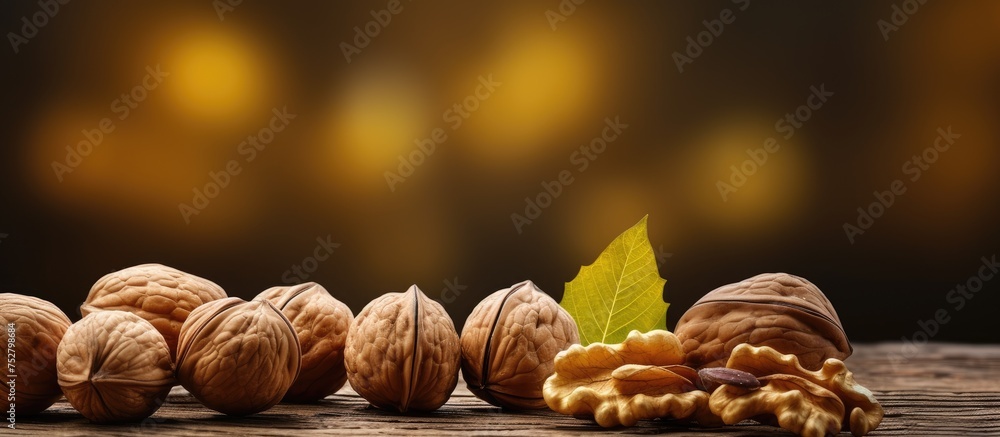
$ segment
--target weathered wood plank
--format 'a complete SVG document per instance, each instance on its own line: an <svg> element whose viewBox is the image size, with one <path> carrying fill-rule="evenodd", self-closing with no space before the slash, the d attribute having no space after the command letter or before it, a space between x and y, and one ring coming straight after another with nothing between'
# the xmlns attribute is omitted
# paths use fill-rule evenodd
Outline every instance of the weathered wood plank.
<svg viewBox="0 0 1000 437"><path fill-rule="evenodd" d="M689 428L665 421L649 421L632 428L603 429L590 421L580 420L550 412L508 413L478 400L461 384L446 406L433 414L401 415L370 408L364 400L347 388L315 405L280 405L264 413L244 418L231 418L205 408L181 388L175 388L164 406L154 416L138 424L107 426L90 424L63 400L42 414L32 418L19 418L17 431L6 433L11 435L44 433L53 436L129 435L152 433L165 436L210 435L288 435L292 430L296 434L353 435L527 435L538 436L587 434L595 431L617 434L725 435L730 436L791 435L778 429L747 422L737 426L713 429ZM859 345L848 363L859 382L873 389L886 410L886 418L874 435L1000 435L1000 346L979 346L938 344L922 347L903 355L900 343L886 343L874 345Z"/></svg>

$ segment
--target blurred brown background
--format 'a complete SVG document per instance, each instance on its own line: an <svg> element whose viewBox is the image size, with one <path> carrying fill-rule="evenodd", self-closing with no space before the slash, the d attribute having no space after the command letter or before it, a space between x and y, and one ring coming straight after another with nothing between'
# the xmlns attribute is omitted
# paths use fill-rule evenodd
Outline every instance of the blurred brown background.
<svg viewBox="0 0 1000 437"><path fill-rule="evenodd" d="M402 2L386 25L370 24L391 2L244 2L229 9L224 2L70 2L57 8L44 1L4 2L0 27L8 36L2 55L0 289L52 299L74 319L92 283L108 272L144 262L160 262L214 280L235 296L247 297L292 278L293 265L306 268L297 278L318 281L357 312L375 296L415 284L443 303L460 328L471 308L489 293L529 277L557 299L582 264L591 263L612 239L648 213L651 241L662 255L669 327L702 293L764 271L792 272L814 281L832 299L853 341L910 339L941 308L951 316L932 339L976 342L997 341L1000 278L989 282L959 309L948 292L977 274L982 259L1000 252L997 164L1000 160L1000 2L914 2L586 2L570 10L570 2ZM908 189L852 245L843 228L898 178ZM724 202L716 186L771 136L782 146ZM511 219L565 169L575 178L520 234ZM903 164L933 145L939 126L962 136L913 182ZM392 191L385 178L438 127L448 136ZM674 57L727 8L735 19L679 72ZM618 118L629 127L582 171L575 151L602 133L606 117ZM799 107L821 83L832 94L787 140L774 123ZM270 125L274 108L296 115L255 157L240 143ZM195 215L181 212L232 160L241 169ZM95 135L105 117L115 126L68 173L52 163L67 164L67 150ZM500 84L455 128L453 105L475 95L481 77L490 77ZM367 24L379 32L347 62L343 50ZM877 22L893 20L907 19L885 39ZM307 258L328 253L316 239L339 243L326 260ZM24 23L41 11L46 18L33 34ZM457 278L461 295L441 292ZM159 66L162 81L145 77Z"/></svg>

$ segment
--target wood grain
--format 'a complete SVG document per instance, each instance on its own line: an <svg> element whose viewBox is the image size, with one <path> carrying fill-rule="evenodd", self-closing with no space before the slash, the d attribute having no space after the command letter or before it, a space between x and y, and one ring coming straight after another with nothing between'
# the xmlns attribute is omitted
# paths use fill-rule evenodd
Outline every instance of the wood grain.
<svg viewBox="0 0 1000 437"><path fill-rule="evenodd" d="M90 424L63 400L36 417L18 419L16 430L4 429L4 435L41 434L56 436L127 435L151 434L167 436L212 435L255 435L274 436L294 434L419 436L458 435L546 436L550 435L613 434L659 434L709 436L717 435L732 436L791 435L778 428L762 426L749 421L739 425L715 429L689 428L661 420L643 422L632 428L604 429L591 422L549 412L513 413L503 411L477 399L461 384L446 405L436 413L423 415L399 415L371 408L348 387L319 403L311 405L279 405L264 413L242 418L228 417L205 408L179 386L172 391L167 403L152 417L140 423L108 426ZM937 436L942 435L1000 435L1000 345L979 346L951 344L936 344L911 348L898 342L856 346L855 354L846 362L859 382L873 390L886 410L886 417L873 435Z"/></svg>

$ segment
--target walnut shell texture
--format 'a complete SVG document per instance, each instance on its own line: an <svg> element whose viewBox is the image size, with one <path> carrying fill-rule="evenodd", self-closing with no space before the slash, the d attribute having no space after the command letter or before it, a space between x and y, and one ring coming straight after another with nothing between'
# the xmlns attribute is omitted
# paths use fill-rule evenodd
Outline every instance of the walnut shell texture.
<svg viewBox="0 0 1000 437"><path fill-rule="evenodd" d="M462 357L462 374L470 389L477 397L497 406L513 409L547 409L542 390L545 380L553 374L555 355L580 341L577 326L569 314L531 281L525 281L493 293L482 301L472 312L466 321L461 335Z"/></svg>
<svg viewBox="0 0 1000 437"><path fill-rule="evenodd" d="M783 353L797 355L804 368L819 369L827 358L844 359L851 355L852 349L839 318L833 306L819 288L804 278L783 273L768 273L717 288L700 299L680 318L674 331L683 343L687 358L686 364L693 367L723 367L732 351L739 344L746 343L757 346L768 346Z"/></svg>
<svg viewBox="0 0 1000 437"><path fill-rule="evenodd" d="M147 321L131 313L119 311L101 311L87 316L69 328L58 348L57 357L58 382L71 405L93 422L102 423L140 420L151 415L162 405L175 382L172 362L168 346L160 333Z"/></svg>
<svg viewBox="0 0 1000 437"><path fill-rule="evenodd" d="M430 299L415 284L403 293L388 293L370 302L355 318L347 338L345 361L350 384L358 393L376 407L403 412L429 412L437 409L445 403L457 384L460 361L460 349L459 338L451 318L440 304Z"/></svg>
<svg viewBox="0 0 1000 437"><path fill-rule="evenodd" d="M286 287L272 287L259 294L256 299L268 300L287 317L295 329L301 348L301 372L284 397L284 401L295 402L314 402L336 392L345 384L347 377L344 362L344 348L349 327L354 317L349 307L336 299L322 286L314 282L308 282L299 285Z"/></svg>
<svg viewBox="0 0 1000 437"><path fill-rule="evenodd" d="M182 327L179 338L177 364L177 377L181 384L208 408L230 415L248 415L267 410L280 401L299 374L301 362L301 352L295 331L288 319L268 301L247 302L234 297L214 301L196 308Z"/></svg>
<svg viewBox="0 0 1000 437"><path fill-rule="evenodd" d="M56 358L57 348L71 322L60 309L50 302L34 297L11 293L0 293L0 322L5 330L4 343L8 345L12 332L15 356L14 373L6 365L0 375L0 381L7 392L11 386L10 375L14 374L15 408L18 415L32 415L45 410L63 395L57 382Z"/></svg>
<svg viewBox="0 0 1000 437"><path fill-rule="evenodd" d="M104 276L95 283L81 308L81 312L84 316L100 310L119 310L132 312L148 321L162 334L171 350L172 356L176 357L177 339L181 327L192 310L205 303L226 297L225 291L212 281L160 264L144 264L114 272Z"/></svg>

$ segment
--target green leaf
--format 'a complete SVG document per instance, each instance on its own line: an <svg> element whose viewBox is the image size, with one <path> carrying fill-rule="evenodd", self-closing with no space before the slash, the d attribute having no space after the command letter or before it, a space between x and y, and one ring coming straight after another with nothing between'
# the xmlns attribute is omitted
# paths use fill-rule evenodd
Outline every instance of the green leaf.
<svg viewBox="0 0 1000 437"><path fill-rule="evenodd" d="M661 299L666 281L659 276L655 255L647 235L647 215L635 225L620 235L604 250L593 264L581 267L577 276L571 281L566 283L565 292L560 305L569 312L577 323L582 345L598 342L612 344L621 343L632 329L646 332L656 329L666 329L666 312L669 305Z"/></svg>

